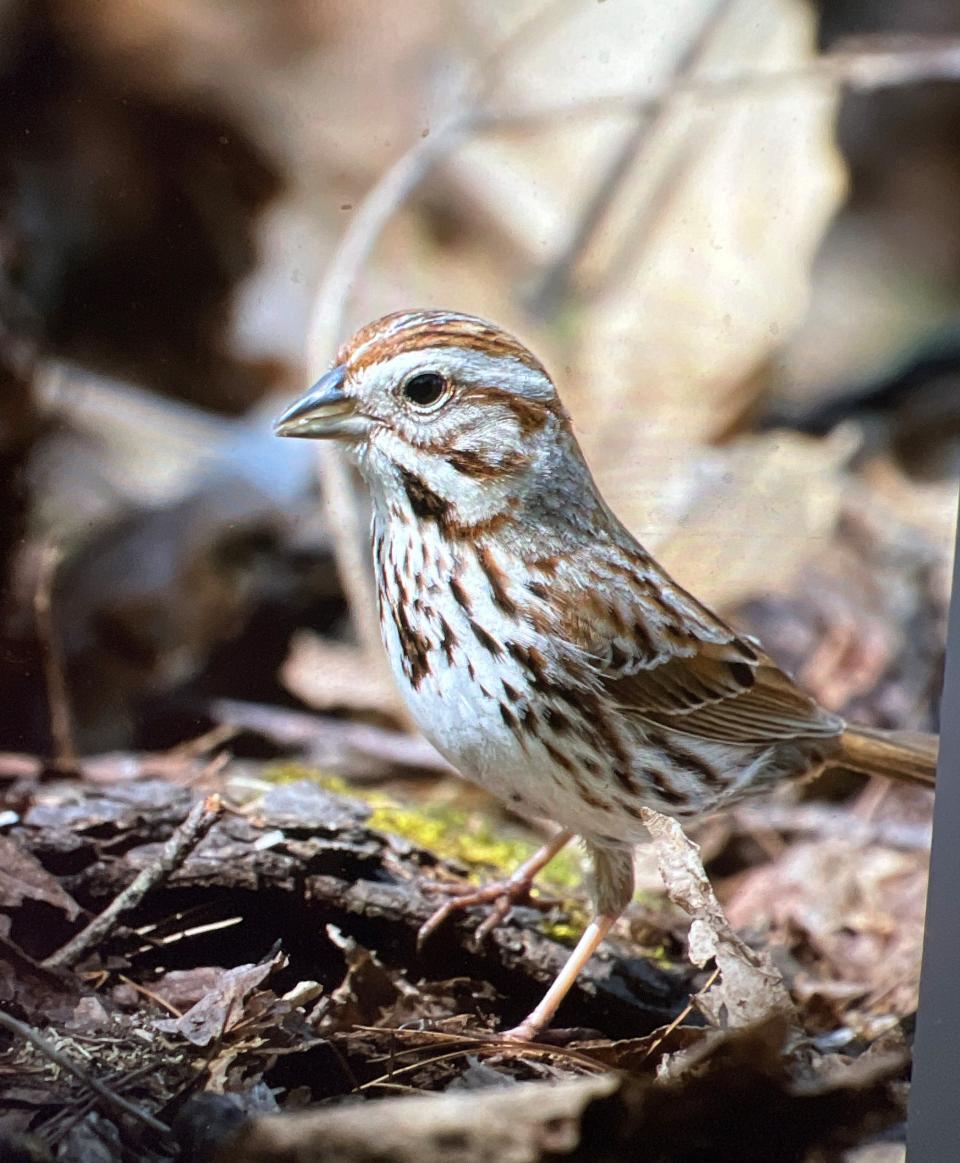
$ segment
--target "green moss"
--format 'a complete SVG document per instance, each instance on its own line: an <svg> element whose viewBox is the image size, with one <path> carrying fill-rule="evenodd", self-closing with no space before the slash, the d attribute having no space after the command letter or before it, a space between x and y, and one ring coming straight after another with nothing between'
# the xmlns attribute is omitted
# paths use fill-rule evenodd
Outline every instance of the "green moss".
<svg viewBox="0 0 960 1163"><path fill-rule="evenodd" d="M380 790L352 786L340 777L307 765L291 762L268 764L263 771L264 780L278 784L309 780L334 793L346 795L366 803L372 810L369 826L395 834L442 857L468 866L476 881L486 879L491 871L507 875L539 847L535 841L511 832L478 811L468 811L447 803L429 802L414 806L402 804ZM559 854L544 871L540 879L544 886L557 890L570 890L582 882L582 871L578 853L571 847Z"/></svg>
<svg viewBox="0 0 960 1163"><path fill-rule="evenodd" d="M371 826L399 835L445 858L467 865L474 880L483 880L493 871L500 874L509 873L531 855L538 846L535 842L495 827L489 818L478 812L470 812L444 804L428 804L415 808L400 805L382 796L377 803L370 797L365 797L374 809L370 821ZM546 868L540 878L544 886L568 891L580 883L582 875L578 854L572 849L561 852Z"/></svg>
<svg viewBox="0 0 960 1163"><path fill-rule="evenodd" d="M270 783L281 784L309 781L317 784L332 793L349 796L353 798L364 798L360 792L339 776L308 765L294 762L276 762L265 765L261 773L261 778Z"/></svg>

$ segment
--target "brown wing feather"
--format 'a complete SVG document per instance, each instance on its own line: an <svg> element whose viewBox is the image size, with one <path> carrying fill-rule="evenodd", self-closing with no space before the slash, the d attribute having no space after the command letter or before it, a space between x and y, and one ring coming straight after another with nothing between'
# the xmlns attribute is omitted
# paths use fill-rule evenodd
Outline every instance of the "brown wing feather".
<svg viewBox="0 0 960 1163"><path fill-rule="evenodd" d="M603 678L604 687L623 709L662 726L710 740L738 743L757 743L796 738L839 735L843 722L821 708L768 659L761 655L757 664L746 663L731 649L729 658L715 657L719 652L715 644L704 644L706 652L687 657L678 655L658 665L624 676Z"/></svg>
<svg viewBox="0 0 960 1163"><path fill-rule="evenodd" d="M636 570L619 569L610 577L610 585L580 595L565 611L564 630L590 658L605 690L623 710L655 724L712 741L750 744L802 738L839 736L845 723L819 706L751 640L746 640L679 586L637 547Z"/></svg>

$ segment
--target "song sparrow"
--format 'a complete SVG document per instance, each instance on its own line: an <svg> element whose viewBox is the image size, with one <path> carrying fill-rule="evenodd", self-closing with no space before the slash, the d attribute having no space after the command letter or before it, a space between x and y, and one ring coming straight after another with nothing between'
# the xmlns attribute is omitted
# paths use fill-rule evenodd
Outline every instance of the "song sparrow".
<svg viewBox="0 0 960 1163"><path fill-rule="evenodd" d="M459 770L520 812L551 818L564 829L507 883L465 896L458 904L496 900L500 917L543 865L575 834L583 838L594 864L595 917L541 1003L510 1035L528 1039L547 1026L578 973L632 897L632 846L644 838L642 807L687 820L834 764L930 785L934 779L936 740L849 726L800 690L755 641L738 633L672 580L613 515L596 488L549 375L530 350L490 322L454 312L427 310L393 313L363 328L340 349L333 368L276 423L278 435L339 439L353 456L373 495L372 535L383 639L401 690L423 732Z"/></svg>

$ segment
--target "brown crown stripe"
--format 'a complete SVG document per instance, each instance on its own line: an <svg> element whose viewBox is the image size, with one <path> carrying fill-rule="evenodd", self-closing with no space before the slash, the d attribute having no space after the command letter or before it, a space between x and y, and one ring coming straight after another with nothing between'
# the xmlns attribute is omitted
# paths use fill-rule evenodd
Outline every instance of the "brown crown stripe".
<svg viewBox="0 0 960 1163"><path fill-rule="evenodd" d="M358 370L390 358L402 352L454 346L496 357L512 358L535 370L545 373L542 364L526 347L513 337L483 320L472 316L426 311L422 312L400 312L388 315L367 325L355 334L338 352L337 361Z"/></svg>

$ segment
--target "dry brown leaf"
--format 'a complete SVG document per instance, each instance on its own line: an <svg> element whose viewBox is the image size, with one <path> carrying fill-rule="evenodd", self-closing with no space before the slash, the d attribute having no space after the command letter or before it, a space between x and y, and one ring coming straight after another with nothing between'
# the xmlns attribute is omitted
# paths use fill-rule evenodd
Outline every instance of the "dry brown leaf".
<svg viewBox="0 0 960 1163"><path fill-rule="evenodd" d="M843 470L858 442L852 429L839 429L827 439L815 439L783 431L744 439L718 449L702 450L686 444L659 451L666 463L631 464L628 472L601 471L602 486L612 508L684 586L712 604L730 608L761 592L786 592L816 549L832 536L846 488ZM650 474L659 465L665 475Z"/></svg>
<svg viewBox="0 0 960 1163"><path fill-rule="evenodd" d="M720 971L720 980L697 997L698 1006L712 1024L718 1028L741 1027L757 1024L779 1014L796 1022L794 1007L781 976L766 953L753 950L734 932L716 897L700 861L697 846L687 838L677 822L648 809L642 809L644 824L649 831L656 849L662 877L670 899L692 917L688 941L690 961L702 968L713 959Z"/></svg>
<svg viewBox="0 0 960 1163"><path fill-rule="evenodd" d="M747 872L727 909L732 922L758 928L766 926L796 941L798 933L820 958L815 970L823 978L862 984L871 999L881 1000L886 1012L908 1013L916 1004L922 943L928 855L925 851L902 852L881 846L852 843L849 836L789 845L778 860Z"/></svg>
<svg viewBox="0 0 960 1163"><path fill-rule="evenodd" d="M832 138L836 98L821 87L793 85L717 103L678 99L643 145L642 163L633 166L581 266L581 283L603 287L577 316L578 350L566 381L574 415L589 415L594 430L587 449L598 464L609 460L622 468L677 437L696 442L723 430L758 386L745 386L748 376L798 322L806 305L809 263L843 189L843 170ZM712 0L692 0L668 6L642 0L629 5L587 5L556 20L525 50L522 69L510 70L497 93L497 106L508 109L553 106L620 94L646 96L668 86L681 58L718 8ZM449 169L469 200L482 207L521 252L538 265L563 250L587 201L627 135L631 119L562 120L542 135L477 141L457 157ZM695 75L703 79L797 69L815 52L815 20L811 6L799 0L736 0L722 17Z"/></svg>
<svg viewBox="0 0 960 1163"><path fill-rule="evenodd" d="M164 1032L178 1033L198 1047L205 1047L218 1041L245 1017L244 1004L249 995L276 970L283 967L287 960L285 954L279 953L268 960L257 964L246 964L227 970L206 994L180 1018L171 1020L165 1019L158 1020L155 1025Z"/></svg>
<svg viewBox="0 0 960 1163"><path fill-rule="evenodd" d="M0 835L0 909L10 910L18 908L28 901L41 901L62 911L70 921L79 915L79 906L54 877L15 838Z"/></svg>

